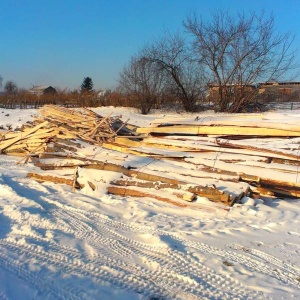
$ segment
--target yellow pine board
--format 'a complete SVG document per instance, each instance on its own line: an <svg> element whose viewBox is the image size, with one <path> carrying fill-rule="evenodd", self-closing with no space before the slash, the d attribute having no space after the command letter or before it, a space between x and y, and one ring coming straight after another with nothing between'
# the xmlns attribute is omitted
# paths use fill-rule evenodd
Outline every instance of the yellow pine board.
<svg viewBox="0 0 300 300"><path fill-rule="evenodd" d="M278 136L291 137L289 136L300 137L300 132L293 131L280 129L264 128L245 127L229 126L165 126L163 127L145 127L137 128L137 133L155 133L178 134L183 134L200 135L204 134L213 135L234 135L257 136Z"/></svg>
<svg viewBox="0 0 300 300"><path fill-rule="evenodd" d="M39 129L48 124L48 121L46 121L32 128L25 133L24 132L20 132L16 137L6 141L0 142L0 153L5 149L11 145L12 145L17 142L23 139L24 139L31 134L35 132Z"/></svg>

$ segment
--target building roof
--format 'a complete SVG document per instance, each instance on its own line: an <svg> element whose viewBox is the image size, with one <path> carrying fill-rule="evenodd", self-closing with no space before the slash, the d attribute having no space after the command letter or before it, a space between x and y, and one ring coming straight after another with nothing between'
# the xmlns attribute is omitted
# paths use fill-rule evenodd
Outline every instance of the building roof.
<svg viewBox="0 0 300 300"><path fill-rule="evenodd" d="M56 93L56 90L51 86L34 86L28 91L32 94L40 96L41 95L51 93Z"/></svg>
<svg viewBox="0 0 300 300"><path fill-rule="evenodd" d="M276 85L300 85L300 82L296 81L285 81L281 82L273 81L269 81L265 82L260 82L259 85L271 85L269 86Z"/></svg>
<svg viewBox="0 0 300 300"><path fill-rule="evenodd" d="M50 87L53 88L50 86L34 86L29 90L34 91L38 91L36 92L40 91L43 91L48 88Z"/></svg>
<svg viewBox="0 0 300 300"><path fill-rule="evenodd" d="M233 83L229 83L224 85L227 87L254 87L257 85L253 84ZM209 88L220 87L220 86L219 84L215 83L208 83L208 86ZM221 86L225 86L222 84Z"/></svg>

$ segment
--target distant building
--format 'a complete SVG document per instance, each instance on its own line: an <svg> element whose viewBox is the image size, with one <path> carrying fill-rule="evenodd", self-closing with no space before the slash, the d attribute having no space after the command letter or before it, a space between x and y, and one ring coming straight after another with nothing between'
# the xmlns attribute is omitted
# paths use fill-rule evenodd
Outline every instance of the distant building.
<svg viewBox="0 0 300 300"><path fill-rule="evenodd" d="M240 94L241 92L246 93L250 93L248 94L255 92L256 88L256 85L244 84L246 85L236 84L228 84L222 87L222 89L228 93L233 94ZM220 86L217 84L212 83L208 84L208 86L209 90L208 91L208 96L211 101L214 101L218 99L219 97Z"/></svg>
<svg viewBox="0 0 300 300"><path fill-rule="evenodd" d="M299 95L300 91L300 82L283 82L269 81L267 82L263 82L258 84L258 90L260 94L265 93L265 94L274 95L283 95L290 96L294 94L295 96L295 94Z"/></svg>
<svg viewBox="0 0 300 300"><path fill-rule="evenodd" d="M28 91L32 94L39 96L47 94L54 94L58 92L51 86L34 86Z"/></svg>
<svg viewBox="0 0 300 300"><path fill-rule="evenodd" d="M111 90L109 89L105 90L101 90L98 92L97 93L97 98L100 100L104 99L105 97L111 93Z"/></svg>
<svg viewBox="0 0 300 300"><path fill-rule="evenodd" d="M284 82L270 81L265 82L261 82L257 84L253 85L228 84L224 87L221 87L228 93L236 93L237 95L243 90L244 93L252 93L256 91L259 95L264 97L264 99L269 99L273 101L292 100L300 100L300 82L292 82L288 81ZM214 84L208 84L209 92L208 96L210 100L215 100L219 98L219 93L220 89L219 85L212 83Z"/></svg>

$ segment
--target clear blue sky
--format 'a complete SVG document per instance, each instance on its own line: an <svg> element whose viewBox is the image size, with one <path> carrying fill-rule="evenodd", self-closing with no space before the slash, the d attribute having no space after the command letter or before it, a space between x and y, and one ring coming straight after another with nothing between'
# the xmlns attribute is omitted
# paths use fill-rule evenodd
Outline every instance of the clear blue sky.
<svg viewBox="0 0 300 300"><path fill-rule="evenodd" d="M51 85L56 87L73 89L79 87L84 77L89 76L93 79L95 89L115 87L119 71L130 58L137 51L146 43L163 34L165 30L173 31L182 30L182 22L190 12L194 12L203 16L208 15L215 9L225 9L233 12L244 11L255 11L260 12L263 8L268 13L274 12L277 28L284 32L288 31L296 34L294 45L300 52L300 0L170 0L0 0L0 74L3 78L4 83L8 80L14 80L19 87L28 88L32 85Z"/></svg>

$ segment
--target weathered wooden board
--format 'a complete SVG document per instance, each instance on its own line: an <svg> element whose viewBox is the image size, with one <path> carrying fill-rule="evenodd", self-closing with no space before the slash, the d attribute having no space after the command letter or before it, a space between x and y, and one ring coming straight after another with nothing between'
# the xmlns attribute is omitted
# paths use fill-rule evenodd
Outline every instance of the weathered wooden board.
<svg viewBox="0 0 300 300"><path fill-rule="evenodd" d="M27 177L30 178L37 180L35 181L44 182L52 182L58 184L65 184L73 187L74 181L75 180L71 179L60 177L48 175L44 175L36 173L33 173L31 172L27 174Z"/></svg>
<svg viewBox="0 0 300 300"><path fill-rule="evenodd" d="M165 197L159 196L155 193L151 193L151 189L145 189L139 188L138 190L133 187L129 188L127 187L113 186L109 186L106 191L110 194L118 195L123 197L128 196L141 198L142 197L147 197L155 199L161 201L183 208L189 206L178 198L178 201L171 199L166 195Z"/></svg>
<svg viewBox="0 0 300 300"><path fill-rule="evenodd" d="M228 145L230 142L226 144L217 144L217 138L215 144L210 143L205 144L204 142L178 140L174 140L167 138L168 139L160 138L151 138L153 137L144 139L141 145L150 145L158 148L162 148L166 145L176 146L178 150L182 149L182 151L189 152L212 152L223 153L238 154L263 157L264 156L268 158L275 158L295 160L293 156L283 153L282 154L269 151L264 151L264 149L258 150L260 149L245 149L242 147L236 147Z"/></svg>
<svg viewBox="0 0 300 300"><path fill-rule="evenodd" d="M194 197L191 195L196 195L207 198L212 201L222 203L228 205L232 204L232 198L228 194L220 192L217 190L212 188L208 190L200 186L191 185L185 184L180 184L157 182L142 181L134 180L126 179L128 180L116 180L111 183L118 186L134 186L144 188L150 188L154 189L163 190L170 189L172 194L176 194L175 190L181 191L187 196L180 196L186 199L190 199L187 201L192 201Z"/></svg>
<svg viewBox="0 0 300 300"><path fill-rule="evenodd" d="M208 117L210 118L201 118L197 120L187 119L175 119L166 121L162 119L158 120L154 120L151 124L154 126L174 126L174 125L178 126L182 125L189 126L216 126L220 127L227 126L246 127L259 128L263 128L276 129L287 130L291 131L300 132L300 128L299 124L292 123L288 122L287 123L275 122L266 121L261 118L251 120L247 119L245 114L242 119L236 120L232 120L232 115L228 118L220 117L223 119Z"/></svg>
<svg viewBox="0 0 300 300"><path fill-rule="evenodd" d="M34 164L44 170L51 170L69 168L73 168L79 166L83 168L110 171L121 173L129 177L132 177L137 179L155 182L160 182L170 184L181 185L185 185L189 183L182 180L177 180L173 178L169 177L167 173L162 174L161 172L154 172L148 173L134 170L126 168L122 166L105 162L92 163L86 162L80 162L79 164L75 164L71 162L62 164L62 163L57 164L57 165L41 163L42 162L38 161ZM205 197L213 201L230 202L231 196L228 194L218 190L217 188L206 186L198 186L197 195Z"/></svg>
<svg viewBox="0 0 300 300"><path fill-rule="evenodd" d="M282 159L283 158L285 157L291 159L299 161L299 155L298 151L300 148L293 152L296 152L294 153L277 149L271 149L266 145L265 147L261 146L257 146L246 144L244 144L238 141L236 141L225 139L217 139L217 144L223 147L228 148L237 148L254 151L264 153L267 155L280 155Z"/></svg>
<svg viewBox="0 0 300 300"><path fill-rule="evenodd" d="M136 149L134 148L129 148L125 146L114 143L103 143L102 146L103 148L112 150L124 153L127 153L139 156L151 157L156 158L172 159L173 158L179 159L183 159L187 156L183 152L179 153L175 153L170 151L167 151L163 153L157 149L153 148L144 148L146 147Z"/></svg>

